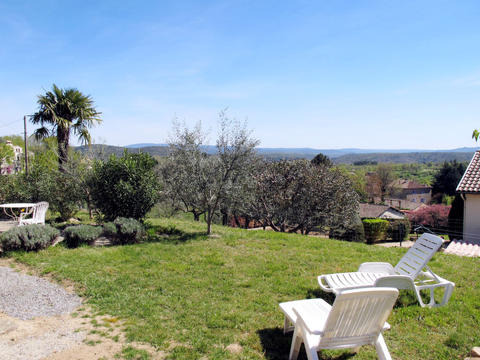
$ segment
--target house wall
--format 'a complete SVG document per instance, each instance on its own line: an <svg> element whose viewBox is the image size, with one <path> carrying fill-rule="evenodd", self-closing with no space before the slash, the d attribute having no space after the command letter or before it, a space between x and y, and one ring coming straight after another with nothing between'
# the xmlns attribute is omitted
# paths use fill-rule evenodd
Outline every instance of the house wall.
<svg viewBox="0 0 480 360"><path fill-rule="evenodd" d="M464 209L464 226L463 230L464 236L464 240L467 241L480 243L480 194L465 194Z"/></svg>

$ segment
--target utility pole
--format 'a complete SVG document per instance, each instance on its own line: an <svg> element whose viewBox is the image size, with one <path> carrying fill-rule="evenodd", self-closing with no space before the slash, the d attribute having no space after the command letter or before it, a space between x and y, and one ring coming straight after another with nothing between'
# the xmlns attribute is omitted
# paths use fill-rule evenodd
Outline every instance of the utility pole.
<svg viewBox="0 0 480 360"><path fill-rule="evenodd" d="M26 120L27 116L25 114L24 116L24 141L25 159L25 172L27 176L28 174L28 153L27 136L27 124Z"/></svg>

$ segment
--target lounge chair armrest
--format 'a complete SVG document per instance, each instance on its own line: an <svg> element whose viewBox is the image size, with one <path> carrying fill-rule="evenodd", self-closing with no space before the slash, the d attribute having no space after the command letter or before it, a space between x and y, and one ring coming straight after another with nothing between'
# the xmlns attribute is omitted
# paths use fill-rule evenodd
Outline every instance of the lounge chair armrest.
<svg viewBox="0 0 480 360"><path fill-rule="evenodd" d="M374 286L377 287L391 287L399 289L414 289L414 283L412 279L408 276L404 275L386 275L388 276L383 276L378 278L375 282Z"/></svg>
<svg viewBox="0 0 480 360"><path fill-rule="evenodd" d="M324 313L321 312L313 313L302 307L294 307L293 311L297 317L296 323L305 328L312 334L317 335L323 335L323 330L328 316L328 312Z"/></svg>
<svg viewBox="0 0 480 360"><path fill-rule="evenodd" d="M360 265L358 271L361 272L384 273L394 275L395 273L393 266L389 263L383 262L365 262Z"/></svg>

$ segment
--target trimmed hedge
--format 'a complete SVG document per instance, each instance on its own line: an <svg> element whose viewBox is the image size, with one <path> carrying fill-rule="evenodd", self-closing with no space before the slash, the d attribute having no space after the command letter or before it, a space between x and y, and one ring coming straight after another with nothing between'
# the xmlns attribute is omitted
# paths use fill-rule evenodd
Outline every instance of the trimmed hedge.
<svg viewBox="0 0 480 360"><path fill-rule="evenodd" d="M99 237L103 232L103 228L99 226L85 225L68 226L64 231L65 242L68 247L73 248L80 246L82 244L89 244Z"/></svg>
<svg viewBox="0 0 480 360"><path fill-rule="evenodd" d="M365 219L361 222L363 222L364 229L366 241L368 244L372 244L375 242L386 239L386 234L388 229L389 223L387 220L379 219Z"/></svg>
<svg viewBox="0 0 480 360"><path fill-rule="evenodd" d="M45 248L51 245L60 232L49 225L32 224L32 225L21 226L15 227L7 231L0 235L0 245L4 251L22 250L29 251L37 251Z"/></svg>

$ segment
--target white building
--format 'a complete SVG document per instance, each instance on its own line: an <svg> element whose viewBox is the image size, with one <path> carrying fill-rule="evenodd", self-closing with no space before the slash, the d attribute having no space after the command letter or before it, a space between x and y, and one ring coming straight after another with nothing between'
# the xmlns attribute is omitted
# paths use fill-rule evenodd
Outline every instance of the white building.
<svg viewBox="0 0 480 360"><path fill-rule="evenodd" d="M480 244L480 151L476 151L463 176L457 187L456 191L461 195L464 201L463 241Z"/></svg>
<svg viewBox="0 0 480 360"><path fill-rule="evenodd" d="M22 147L14 145L11 141L7 140L6 145L11 147L13 150L14 154L14 158L12 162L10 163L3 162L1 165L0 170L1 174L8 174L17 173L21 171L22 158L23 152Z"/></svg>

